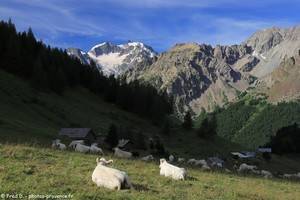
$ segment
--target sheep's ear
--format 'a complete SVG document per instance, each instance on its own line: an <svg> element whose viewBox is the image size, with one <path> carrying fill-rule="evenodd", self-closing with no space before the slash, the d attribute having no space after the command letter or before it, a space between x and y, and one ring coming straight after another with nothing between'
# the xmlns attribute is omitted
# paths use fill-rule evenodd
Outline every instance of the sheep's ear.
<svg viewBox="0 0 300 200"><path fill-rule="evenodd" d="M96 158L96 162L98 165L99 161L99 158Z"/></svg>
<svg viewBox="0 0 300 200"><path fill-rule="evenodd" d="M160 158L160 164L164 163L166 161L163 157L161 160Z"/></svg>
<svg viewBox="0 0 300 200"><path fill-rule="evenodd" d="M109 160L108 159L107 164L113 163L113 160Z"/></svg>

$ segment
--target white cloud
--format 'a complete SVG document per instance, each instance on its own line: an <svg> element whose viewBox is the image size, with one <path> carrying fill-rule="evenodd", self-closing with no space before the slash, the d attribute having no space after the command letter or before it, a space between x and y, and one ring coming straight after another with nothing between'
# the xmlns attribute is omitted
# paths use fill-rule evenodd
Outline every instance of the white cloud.
<svg viewBox="0 0 300 200"><path fill-rule="evenodd" d="M253 6L260 6L270 4L271 0L262 1L254 0L251 2L232 0L97 0L81 1L79 5L76 0L1 0L0 5L0 17L5 20L10 16L20 29L26 29L30 26L40 35L43 40L52 44L59 44L57 38L61 38L65 35L76 35L89 37L108 38L111 40L139 40L150 44L159 49L165 49L179 42L194 42L217 44L228 44L239 43L244 40L257 30L273 26L282 26L291 25L293 22L284 19L280 21L266 19L253 16L241 18L237 15L228 15L220 13L200 12L207 8L216 7L220 7L237 5L242 7ZM69 44L60 40L60 46L66 46ZM170 13L163 13L166 8L172 8ZM157 9L161 11L159 16L156 16ZM194 10L195 8L199 9L199 12ZM271 2L277 2L280 0L275 0Z"/></svg>
<svg viewBox="0 0 300 200"><path fill-rule="evenodd" d="M71 34L88 35L96 35L101 36L103 29L90 21L81 18L73 13L71 9L68 9L61 5L61 6L55 1L28 0L26 1L14 0L10 0L19 6L10 7L0 6L0 14L1 18L10 17L24 28L31 26L34 30L51 33L53 38L57 34L62 32Z"/></svg>

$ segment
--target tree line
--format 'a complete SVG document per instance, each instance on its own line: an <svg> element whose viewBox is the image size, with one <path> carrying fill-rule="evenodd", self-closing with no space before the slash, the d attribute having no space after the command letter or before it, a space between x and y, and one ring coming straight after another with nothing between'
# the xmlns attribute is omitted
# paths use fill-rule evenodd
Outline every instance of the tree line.
<svg viewBox="0 0 300 200"><path fill-rule="evenodd" d="M30 82L33 87L42 92L54 92L63 96L65 89L78 86L82 86L88 89L94 93L102 97L105 101L116 104L123 109L137 114L143 117L150 119L155 123L159 124L165 116L172 113L172 100L164 93L159 93L156 89L149 85L141 84L137 81L128 83L124 80L117 79L113 76L107 77L100 72L94 62L90 65L84 65L78 59L70 57L64 49L52 48L41 41L37 41L31 29L25 32L17 32L14 24L9 20L8 22L0 21L0 68L6 71L16 75Z"/></svg>

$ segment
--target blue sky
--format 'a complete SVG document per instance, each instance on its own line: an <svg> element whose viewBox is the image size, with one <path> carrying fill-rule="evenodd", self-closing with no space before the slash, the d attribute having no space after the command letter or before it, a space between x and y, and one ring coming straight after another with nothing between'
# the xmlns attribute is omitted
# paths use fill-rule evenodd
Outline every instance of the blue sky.
<svg viewBox="0 0 300 200"><path fill-rule="evenodd" d="M86 51L96 44L106 41L111 41L117 43L121 43L130 40L143 42L151 46L158 52L165 51L171 47L176 43L189 42L208 43L213 45L220 44L234 44L239 43L244 40L257 30L274 26L284 27L296 25L300 25L300 0L253 0L249 1L239 0L84 0L0 0L0 19L5 20L11 18L16 25L19 31L25 30L30 26L38 38L51 45L63 48L72 47L77 47Z"/></svg>

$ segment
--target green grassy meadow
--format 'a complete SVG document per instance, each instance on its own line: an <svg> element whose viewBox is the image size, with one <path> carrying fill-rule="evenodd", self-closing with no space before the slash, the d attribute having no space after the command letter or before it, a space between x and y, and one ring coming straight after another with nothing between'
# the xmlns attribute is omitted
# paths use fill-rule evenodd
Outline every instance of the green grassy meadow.
<svg viewBox="0 0 300 200"><path fill-rule="evenodd" d="M26 82L0 70L0 193L19 194L72 194L72 199L80 199L84 200L93 199L183 199L216 199L241 200L245 199L272 200L296 200L300 198L300 182L277 179L267 179L251 176L241 176L234 173L225 173L221 171L215 171L205 172L198 168L186 166L189 176L187 181L176 181L159 176L158 160L148 163L135 159L130 160L118 159L114 157L106 150L106 157L114 160L113 167L127 172L136 188L132 190L112 191L102 188L97 188L91 179L91 175L96 165L96 155L82 154L71 151L60 151L51 149L51 140L57 137L58 130L62 127L92 127L98 135L105 135L111 122L121 126L143 131L147 137L159 135L159 128L135 115L121 110L116 106L106 103L102 99L83 88L75 88L67 90L63 96L50 93L41 93L34 89ZM179 157L201 159L210 156L220 156L227 159L225 167L231 169L234 162L227 154L231 151L248 149L217 137L213 141L202 140L192 131L185 131L175 125L168 136L161 136L167 150L171 153ZM300 158L273 156L270 162L258 160L260 169L268 169L274 172L296 173L300 171ZM141 152L142 156L150 152Z"/></svg>
<svg viewBox="0 0 300 200"><path fill-rule="evenodd" d="M0 179L0 193L20 193L24 195L33 194L72 194L74 199L178 199L193 199L197 200L204 199L216 199L241 200L245 199L286 200L295 200L299 199L300 193L300 183L277 179L266 179L255 177L251 177L239 176L235 174L228 174L220 172L205 172L195 168L188 168L189 179L185 181L176 181L160 176L159 175L158 161L148 163L137 160L127 160L119 159L109 156L105 157L114 159L113 167L126 171L129 175L134 185L135 189L118 191L112 191L102 188L97 188L95 184L91 181L91 175L96 165L96 155L88 155L72 152L63 152L34 146L3 144L0 147Z"/></svg>

